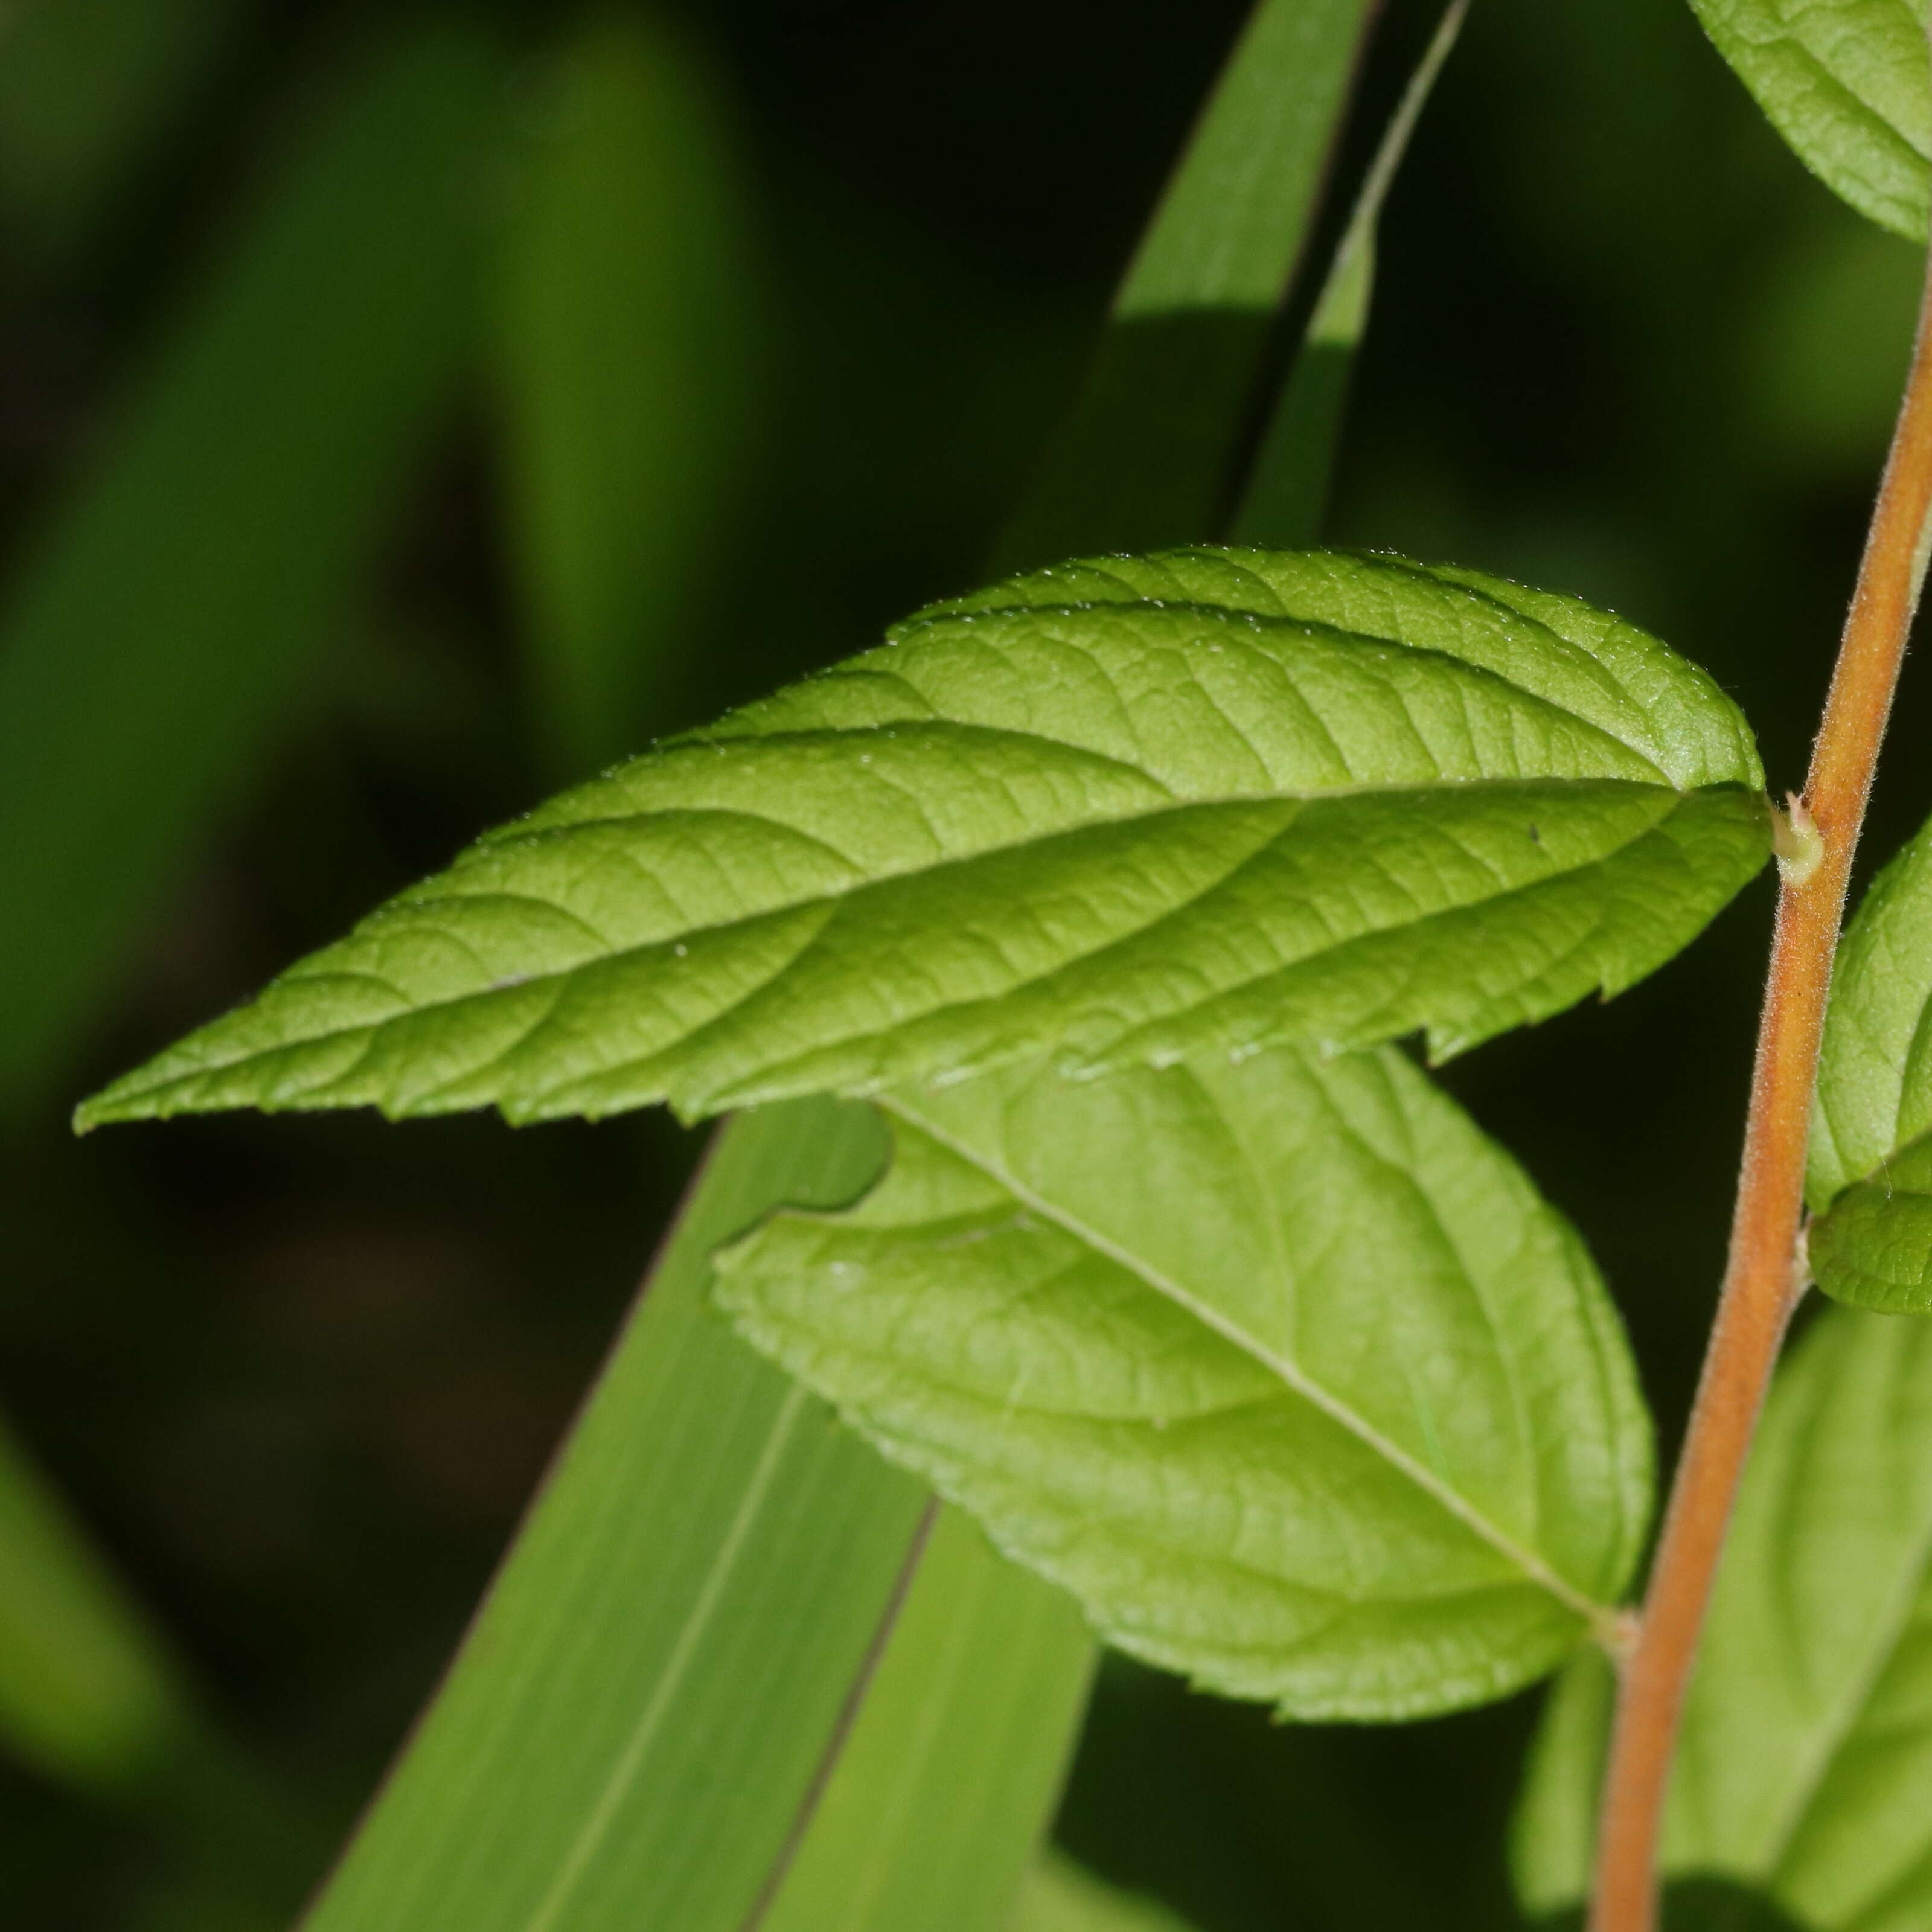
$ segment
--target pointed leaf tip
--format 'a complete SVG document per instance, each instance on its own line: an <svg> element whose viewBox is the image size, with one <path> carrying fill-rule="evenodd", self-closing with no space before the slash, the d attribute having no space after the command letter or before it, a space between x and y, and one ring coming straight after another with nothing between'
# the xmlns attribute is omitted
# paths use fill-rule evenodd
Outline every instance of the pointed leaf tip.
<svg viewBox="0 0 1932 1932"><path fill-rule="evenodd" d="M233 1012L95 1097L83 1123L246 1106L273 1109L372 1105L398 1116L494 1105L515 1122L670 1102L688 1118L798 1094L955 1077L1044 1052L1090 1071L1299 1040L1356 1046L1424 1029L1439 1056L1640 979L1681 949L1764 862L1769 840L1760 766L1742 718L1708 676L1633 627L1580 604L1469 572L1334 554L1198 549L1064 564L917 614L879 648L637 759L495 832Z"/></svg>

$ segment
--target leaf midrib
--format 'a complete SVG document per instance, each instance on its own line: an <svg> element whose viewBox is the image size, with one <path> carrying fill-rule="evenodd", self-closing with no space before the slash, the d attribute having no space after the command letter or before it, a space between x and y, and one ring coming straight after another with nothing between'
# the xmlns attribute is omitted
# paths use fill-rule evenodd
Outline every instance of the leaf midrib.
<svg viewBox="0 0 1932 1932"><path fill-rule="evenodd" d="M1008 1190L1021 1203L1123 1268L1268 1370L1293 1393L1308 1401L1405 1476L1433 1502L1583 1621L1600 1639L1607 1638L1615 1623L1616 1611L1576 1588L1536 1553L1524 1546L1446 1482L1389 1438L1352 1406L1312 1377L1292 1359L1271 1351L1185 1286L1037 1192L982 1150L957 1138L897 1094L874 1096L875 1103Z"/></svg>
<svg viewBox="0 0 1932 1932"><path fill-rule="evenodd" d="M392 1025L514 992L567 982L574 974L691 940L728 934L736 928L818 908L835 908L860 892L911 879L933 878L952 869L998 860L1089 832L1152 822L1169 813L1246 804L1313 805L1336 798L1482 790L1561 793L1589 789L1660 794L1682 803L1730 787L1717 786L1687 793L1667 784L1611 777L1449 779L1403 784L1360 784L1306 792L1284 791L1239 793L1163 803L1142 812L1094 819L1082 824L1004 844L986 846L972 852L898 872L860 878L848 886L790 901L712 925L695 925L631 945L607 944L604 950L564 966L539 970L431 1000L404 998L396 1010L382 1016L310 1032L168 1074L117 1097L112 1088L100 1099L120 1105L158 1095L184 1082L202 1078L295 1049L319 1046L361 1034L373 1034ZM294 989L320 987L332 980L363 980L398 993L392 983L366 969L339 966L320 969L320 962L309 962L319 970L296 967L272 983L262 998ZM368 937L375 922L429 916L440 906L500 896L495 891L398 900L371 916L370 923L340 944L346 946ZM1510 897L1589 870L1612 854L1600 854L1579 864L1562 866L1522 886L1501 886L1469 904L1472 907ZM92 1102L79 1111L84 1126L100 1118ZM692 1034L716 1025L731 1009L692 1029ZM655 1050L652 1056L676 1050L682 1039ZM760 818L760 814L720 811L716 815ZM622 819L585 821L596 825L622 824ZM559 835L581 829L574 826L554 828ZM1656 829L1654 824L1644 828L1640 837Z"/></svg>

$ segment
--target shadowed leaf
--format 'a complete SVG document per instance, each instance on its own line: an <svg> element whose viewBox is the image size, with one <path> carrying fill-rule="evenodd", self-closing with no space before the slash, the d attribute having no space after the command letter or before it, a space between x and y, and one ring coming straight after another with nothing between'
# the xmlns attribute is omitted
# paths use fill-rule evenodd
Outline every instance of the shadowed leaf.
<svg viewBox="0 0 1932 1932"><path fill-rule="evenodd" d="M1669 1793L1662 1866L1711 1912L1754 1909L1763 1916L1686 1918L1686 1927L1797 1927L1820 1932L1911 1932L1932 1917L1932 1816L1923 1799L1932 1771L1932 1466L1924 1451L1932 1423L1932 1328L1835 1309L1822 1315L1780 1371L1744 1481L1702 1642ZM1581 1660L1552 1702L1516 1828L1514 1864L1526 1906L1546 1914L1576 1904L1586 1887L1594 1798L1610 1714L1602 1667Z"/></svg>

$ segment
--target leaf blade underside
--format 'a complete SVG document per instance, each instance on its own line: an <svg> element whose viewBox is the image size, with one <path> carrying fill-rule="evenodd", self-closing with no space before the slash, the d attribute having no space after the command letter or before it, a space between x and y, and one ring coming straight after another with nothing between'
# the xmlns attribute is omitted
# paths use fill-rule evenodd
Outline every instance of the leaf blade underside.
<svg viewBox="0 0 1932 1932"><path fill-rule="evenodd" d="M250 1104L270 1108L372 1104L398 1115L494 1104L513 1120L609 1113L666 1100L687 1116L828 1089L860 1094L1052 1052L1068 1070L1094 1070L1299 1039L1354 1046L1424 1028L1439 1055L1635 980L1681 949L1762 864L1768 838L1757 758L1736 710L1704 674L1631 628L1566 600L1378 557L1208 550L1064 567L920 614L879 649L635 760L502 829L229 1016L86 1104L79 1124Z"/></svg>
<svg viewBox="0 0 1932 1932"><path fill-rule="evenodd" d="M1924 0L1690 0L1708 36L1804 164L1856 210L1881 225L1914 240L1924 238L1932 181L1932 62L1928 62Z"/></svg>
<svg viewBox="0 0 1932 1932"><path fill-rule="evenodd" d="M881 1186L843 1216L781 1215L718 1258L717 1295L749 1340L838 1406L849 1422L982 1521L1000 1547L1072 1592L1102 1636L1148 1660L1302 1719L1406 1718L1498 1696L1555 1666L1607 1612L1634 1565L1649 1507L1649 1435L1618 1324L1580 1242L1503 1153L1394 1048L1329 1060L1285 1048L1245 1060L1066 1083L1041 1067L1016 1069L944 1090L886 1095L896 1152Z"/></svg>
<svg viewBox="0 0 1932 1932"><path fill-rule="evenodd" d="M1667 1880L1725 1880L1820 1932L1908 1932L1932 1914L1932 1823L1922 1798L1932 1773L1932 1468L1922 1450L1932 1421L1932 1330L1834 1309L1819 1318L1780 1372L1745 1478L1693 1682L1666 1806L1661 1868ZM1541 1826L1540 1844L1520 1829L1514 1862L1525 1905L1546 1913L1580 1901L1587 1889L1594 1785L1609 1724L1610 1703L1581 1660L1545 1720L1562 1728L1538 1750L1520 1821Z"/></svg>

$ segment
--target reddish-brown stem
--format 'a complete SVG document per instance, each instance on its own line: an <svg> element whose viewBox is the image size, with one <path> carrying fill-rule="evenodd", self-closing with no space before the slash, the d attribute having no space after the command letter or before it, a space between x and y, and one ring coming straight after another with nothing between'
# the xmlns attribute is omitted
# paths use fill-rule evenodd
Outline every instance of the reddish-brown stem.
<svg viewBox="0 0 1932 1932"><path fill-rule="evenodd" d="M1815 867L1785 865L1757 1048L1729 1258L1716 1316L1636 1639L1624 1663L1601 1808L1591 1932L1654 1932L1657 1912L1656 1852L1664 1791L1687 1684L1743 1466L1802 1278L1795 1275L1807 1137L1827 994L1852 858L1925 566L1932 488L1932 284L1929 281L1910 375L1803 795L1822 844Z"/></svg>

